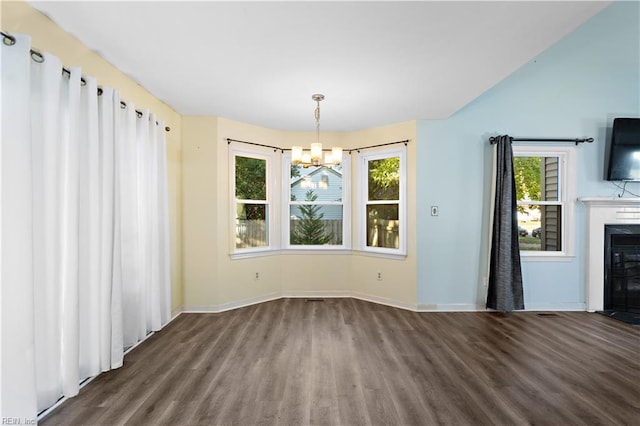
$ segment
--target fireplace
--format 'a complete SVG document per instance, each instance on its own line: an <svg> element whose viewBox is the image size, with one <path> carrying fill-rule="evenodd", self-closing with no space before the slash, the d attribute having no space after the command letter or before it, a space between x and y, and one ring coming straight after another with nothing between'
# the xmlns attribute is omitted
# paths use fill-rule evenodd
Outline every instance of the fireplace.
<svg viewBox="0 0 640 426"><path fill-rule="evenodd" d="M604 310L613 313L622 312L640 314L640 224L638 225L605 225L604 258Z"/></svg>
<svg viewBox="0 0 640 426"><path fill-rule="evenodd" d="M585 290L586 308L589 312L601 311L605 310L605 227L609 225L632 226L640 226L640 198L618 198L586 197L578 199L587 207L587 245L586 249L585 272L586 286ZM623 237L622 246L628 246L628 241Z"/></svg>

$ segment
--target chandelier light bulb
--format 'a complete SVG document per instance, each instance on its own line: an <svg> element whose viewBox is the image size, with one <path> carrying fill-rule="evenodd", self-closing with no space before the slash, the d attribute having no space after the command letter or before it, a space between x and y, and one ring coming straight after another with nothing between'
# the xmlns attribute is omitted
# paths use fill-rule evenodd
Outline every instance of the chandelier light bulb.
<svg viewBox="0 0 640 426"><path fill-rule="evenodd" d="M292 149L292 163L297 165L301 163L302 162L303 152L303 148L300 146L293 146Z"/></svg>
<svg viewBox="0 0 640 426"><path fill-rule="evenodd" d="M301 165L306 168L312 166L319 167L323 166L328 167L341 164L343 155L343 151L341 147L333 147L330 153L323 154L322 144L320 142L320 101L324 100L324 95L320 94L313 94L312 99L317 103L314 113L316 124L316 134L317 142L310 144L310 152L306 151L300 146L292 146L291 162L295 165Z"/></svg>
<svg viewBox="0 0 640 426"><path fill-rule="evenodd" d="M314 164L320 164L322 161L322 144L320 143L312 143L311 146L311 159Z"/></svg>

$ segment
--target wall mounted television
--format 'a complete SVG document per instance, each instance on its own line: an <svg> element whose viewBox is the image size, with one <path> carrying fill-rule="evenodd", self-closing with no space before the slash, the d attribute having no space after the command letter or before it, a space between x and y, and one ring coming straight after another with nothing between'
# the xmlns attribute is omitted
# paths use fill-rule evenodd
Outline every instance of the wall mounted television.
<svg viewBox="0 0 640 426"><path fill-rule="evenodd" d="M640 118L615 118L613 122L607 168L606 179L610 181L640 181Z"/></svg>

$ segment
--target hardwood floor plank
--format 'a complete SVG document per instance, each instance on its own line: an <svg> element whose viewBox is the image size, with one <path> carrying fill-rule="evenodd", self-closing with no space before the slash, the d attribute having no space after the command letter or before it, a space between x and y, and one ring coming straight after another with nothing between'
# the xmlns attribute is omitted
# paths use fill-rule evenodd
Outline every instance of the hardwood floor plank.
<svg viewBox="0 0 640 426"><path fill-rule="evenodd" d="M560 312L544 317L532 312L506 314L482 312L416 313L354 299L330 299L311 303L300 299L282 299L218 314L184 314L127 354L124 367L102 374L41 421L41 425L317 425L321 424L342 425L528 425L635 425L640 417L640 329L603 316L581 312Z"/></svg>

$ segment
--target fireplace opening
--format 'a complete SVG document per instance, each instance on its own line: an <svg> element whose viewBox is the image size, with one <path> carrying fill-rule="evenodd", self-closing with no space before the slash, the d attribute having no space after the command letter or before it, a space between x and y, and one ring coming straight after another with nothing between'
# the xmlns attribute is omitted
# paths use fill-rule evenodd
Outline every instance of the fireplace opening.
<svg viewBox="0 0 640 426"><path fill-rule="evenodd" d="M640 225L605 225L604 254L604 310L603 314L634 324L640 324Z"/></svg>

